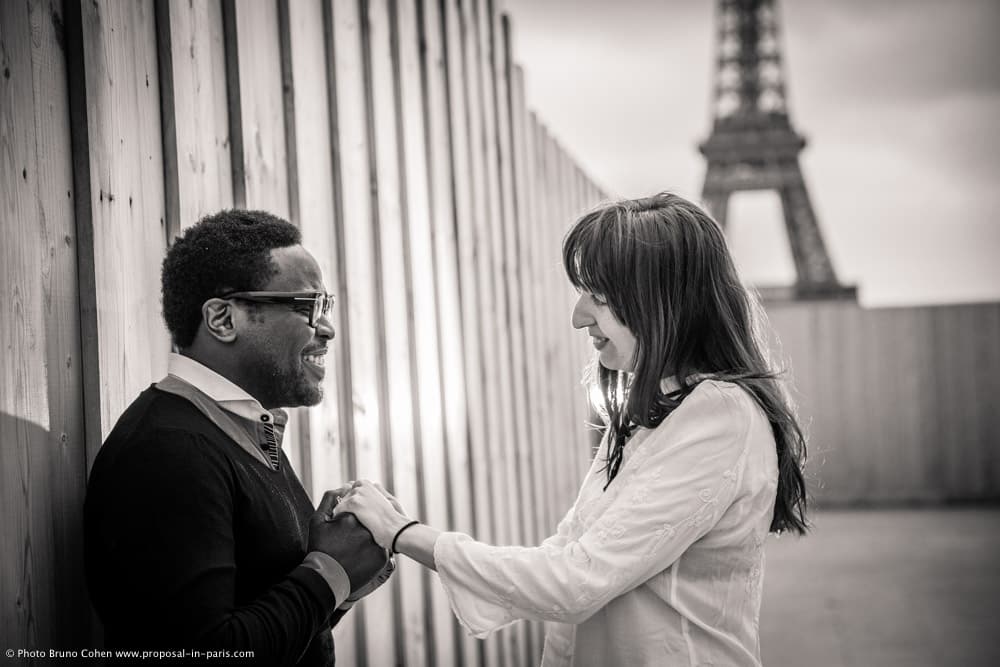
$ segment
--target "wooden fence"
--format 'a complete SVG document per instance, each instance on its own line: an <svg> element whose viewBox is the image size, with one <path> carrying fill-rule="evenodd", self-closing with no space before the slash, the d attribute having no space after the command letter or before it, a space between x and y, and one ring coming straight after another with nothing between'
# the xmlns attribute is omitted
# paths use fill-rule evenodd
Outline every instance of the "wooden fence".
<svg viewBox="0 0 1000 667"><path fill-rule="evenodd" d="M838 505L991 501L1000 498L1000 410L996 409L1000 391L1000 303L868 309L846 302L768 303L768 313L795 386L800 413L809 430L810 452L807 473L811 494L820 505Z"/></svg>
<svg viewBox="0 0 1000 667"><path fill-rule="evenodd" d="M3 525L0 535L0 620L5 648L45 649L91 647L99 633L91 618L82 576L81 515L88 467L117 417L140 391L164 374L169 342L159 313L159 264L175 234L205 214L230 206L267 209L298 224L337 299L335 342L323 406L295 414L286 441L291 460L314 498L350 478L383 479L416 515L437 526L461 530L495 543L538 543L569 505L590 454L580 370L587 355L585 336L569 334L572 291L561 273L559 243L568 223L604 196L525 107L523 73L510 59L510 24L486 0L178 0L8 0L0 3L0 144L2 151L0 425ZM541 636L538 625L518 624L483 642L468 639L455 623L436 577L405 561L390 585L355 608L335 630L339 661L347 665L516 665L538 660Z"/></svg>

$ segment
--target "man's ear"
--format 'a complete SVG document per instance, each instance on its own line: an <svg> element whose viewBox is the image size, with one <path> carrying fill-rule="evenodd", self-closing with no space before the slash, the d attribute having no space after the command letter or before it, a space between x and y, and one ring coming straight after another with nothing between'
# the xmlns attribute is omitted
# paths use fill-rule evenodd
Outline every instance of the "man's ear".
<svg viewBox="0 0 1000 667"><path fill-rule="evenodd" d="M233 315L233 306L231 301L218 298L213 298L206 301L202 307L202 314L205 327L209 334L218 341L226 343L234 342L237 337L237 333Z"/></svg>

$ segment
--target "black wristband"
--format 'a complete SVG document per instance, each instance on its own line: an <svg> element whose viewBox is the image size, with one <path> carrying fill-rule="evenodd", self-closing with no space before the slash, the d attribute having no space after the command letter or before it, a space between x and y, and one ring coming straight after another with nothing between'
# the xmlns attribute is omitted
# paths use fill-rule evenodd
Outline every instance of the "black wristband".
<svg viewBox="0 0 1000 667"><path fill-rule="evenodd" d="M391 543L390 553L394 555L400 552L396 551L396 544L399 537L406 529L420 523L418 520L413 520L401 527L396 533Z"/></svg>

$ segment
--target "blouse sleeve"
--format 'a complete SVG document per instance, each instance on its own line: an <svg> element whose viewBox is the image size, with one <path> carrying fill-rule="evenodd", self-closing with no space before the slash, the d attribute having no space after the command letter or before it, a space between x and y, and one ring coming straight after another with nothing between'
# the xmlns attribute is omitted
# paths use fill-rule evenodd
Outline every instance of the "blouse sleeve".
<svg viewBox="0 0 1000 667"><path fill-rule="evenodd" d="M613 484L625 484L598 519L576 540L562 531L536 548L490 546L458 533L443 533L437 540L433 557L455 615L473 635L480 638L518 618L579 624L613 599L673 564L690 545L710 531L734 500L745 462L751 402L741 389L705 381L649 435L632 457L645 453L633 470L625 468Z"/></svg>
<svg viewBox="0 0 1000 667"><path fill-rule="evenodd" d="M568 541L572 524L575 519L576 507L580 500L579 493L577 499L564 516L558 523L556 533L545 539L542 543L542 547L560 547L565 546ZM600 468L605 456L605 450L606 438L604 438L592 462L587 476L595 474Z"/></svg>

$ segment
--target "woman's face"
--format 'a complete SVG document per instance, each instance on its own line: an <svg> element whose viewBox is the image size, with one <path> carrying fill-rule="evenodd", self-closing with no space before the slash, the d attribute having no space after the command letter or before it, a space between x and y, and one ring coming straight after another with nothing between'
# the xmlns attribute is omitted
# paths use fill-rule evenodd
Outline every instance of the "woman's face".
<svg viewBox="0 0 1000 667"><path fill-rule="evenodd" d="M611 370L633 372L637 342L630 329L616 319L607 305L600 296L583 292L577 302L572 313L572 326L577 329L586 328L595 348L599 351L599 360L601 365Z"/></svg>

